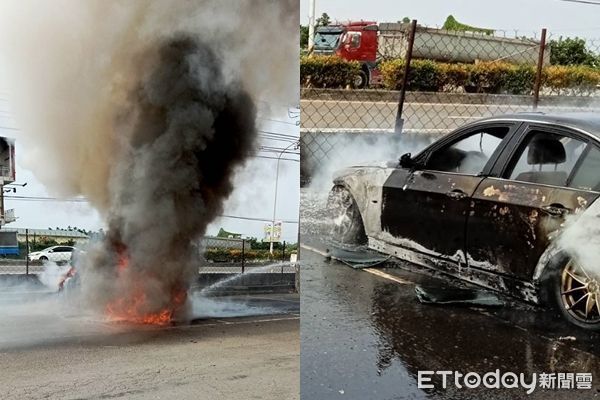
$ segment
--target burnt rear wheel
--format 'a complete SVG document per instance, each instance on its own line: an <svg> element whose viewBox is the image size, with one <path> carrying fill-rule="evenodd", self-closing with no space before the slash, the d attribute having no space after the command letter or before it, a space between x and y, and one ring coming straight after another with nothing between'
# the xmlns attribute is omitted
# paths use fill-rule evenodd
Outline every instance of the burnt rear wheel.
<svg viewBox="0 0 600 400"><path fill-rule="evenodd" d="M333 239L343 244L358 245L366 244L367 240L361 215L355 200L350 192L345 188L341 186L335 186L331 191L328 200L328 210L331 221L331 235Z"/></svg>
<svg viewBox="0 0 600 400"><path fill-rule="evenodd" d="M546 282L549 304L565 319L572 324L584 329L598 331L600 330L600 277L576 259L564 257L550 268L549 275Z"/></svg>

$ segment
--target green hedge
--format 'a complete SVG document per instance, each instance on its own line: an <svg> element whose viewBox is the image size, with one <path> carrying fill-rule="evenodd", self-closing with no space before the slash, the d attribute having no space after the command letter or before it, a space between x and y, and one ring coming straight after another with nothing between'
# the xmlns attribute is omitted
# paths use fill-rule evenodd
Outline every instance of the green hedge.
<svg viewBox="0 0 600 400"><path fill-rule="evenodd" d="M412 60L407 86L410 91L451 92L461 88L467 92L476 93L502 93L520 95L532 94L536 73L534 65L519 65L501 61L491 62L479 62L475 64L446 63L429 60ZM355 76L360 70L359 63L346 61L334 56L324 57L301 57L301 83L304 87L339 88L351 87ZM553 65L544 67L542 75L542 86L560 94L566 90L576 90L580 92L593 91L600 83L600 69L581 65L562 66ZM404 59L393 59L382 62L379 66L384 87L393 90L400 90L404 66Z"/></svg>
<svg viewBox="0 0 600 400"><path fill-rule="evenodd" d="M270 254L269 250L261 250L245 249L242 256L242 249L214 248L207 248L204 252L204 257L208 260L216 262L241 262L243 257L247 261L255 260L256 261L260 260L281 259L283 255L282 250L274 251L273 255ZM289 260L290 254L293 250L286 248L285 257Z"/></svg>
<svg viewBox="0 0 600 400"><path fill-rule="evenodd" d="M462 86L466 92L487 93L502 93L522 95L532 93L536 73L534 65L519 65L506 62L481 62L474 64L452 64L437 62L429 60L415 60L411 65L407 86L409 90L428 91L453 91ZM592 91L600 84L600 69L578 65L576 66L550 66L544 67L542 75L542 86L560 93L563 89L574 89L580 91ZM384 85L387 89L400 89L403 70L403 60L390 60L382 63L380 67Z"/></svg>
<svg viewBox="0 0 600 400"><path fill-rule="evenodd" d="M361 67L359 62L354 61L347 61L336 56L301 56L300 71L300 82L303 87L328 88L341 88L352 87L356 77L360 72Z"/></svg>

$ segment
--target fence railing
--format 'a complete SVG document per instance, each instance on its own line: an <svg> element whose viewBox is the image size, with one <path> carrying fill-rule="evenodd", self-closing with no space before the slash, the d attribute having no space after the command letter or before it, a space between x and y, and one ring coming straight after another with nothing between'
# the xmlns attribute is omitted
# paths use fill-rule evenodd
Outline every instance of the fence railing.
<svg viewBox="0 0 600 400"><path fill-rule="evenodd" d="M198 241L199 274L214 273L256 273L260 272L271 273L294 273L294 267L290 260L291 254L295 252L285 241L276 245L273 254L269 254L269 250L257 249L252 249L251 241L247 239L240 239L209 237L204 237ZM26 250L20 256L0 258L0 275L37 275L44 272L49 260L28 259ZM69 267L69 261L62 260L55 263L66 272ZM23 248L27 250L27 244L23 243Z"/></svg>

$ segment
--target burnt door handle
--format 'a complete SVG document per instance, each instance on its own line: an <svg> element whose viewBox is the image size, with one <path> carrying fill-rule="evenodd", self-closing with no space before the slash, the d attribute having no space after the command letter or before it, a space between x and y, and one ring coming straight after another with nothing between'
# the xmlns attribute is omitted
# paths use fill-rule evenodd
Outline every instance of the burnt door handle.
<svg viewBox="0 0 600 400"><path fill-rule="evenodd" d="M562 205L558 204L552 204L550 205L545 205L541 207L541 210L550 215L551 216L555 216L559 217L565 215L568 211L569 210Z"/></svg>
<svg viewBox="0 0 600 400"><path fill-rule="evenodd" d="M447 196L451 198L456 200L460 200L465 198L469 196L466 193L459 189L456 189L446 193Z"/></svg>

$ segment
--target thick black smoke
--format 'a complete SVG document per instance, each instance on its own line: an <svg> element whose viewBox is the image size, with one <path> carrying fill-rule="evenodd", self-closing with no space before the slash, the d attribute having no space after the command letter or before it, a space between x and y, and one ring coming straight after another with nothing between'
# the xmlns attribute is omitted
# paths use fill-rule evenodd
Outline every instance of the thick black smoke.
<svg viewBox="0 0 600 400"><path fill-rule="evenodd" d="M82 269L83 294L94 304L127 318L132 314L143 315L173 308L174 298L188 287L199 266L194 242L205 233L207 225L222 212L223 203L233 191L232 179L237 167L241 166L251 153L256 135L254 103L239 83L223 76L220 57L206 44L192 36L180 35L164 41L140 58L139 83L131 94L128 108L124 110L116 123L122 144L117 164L111 168L110 185L109 230L105 239L88 253Z"/></svg>

